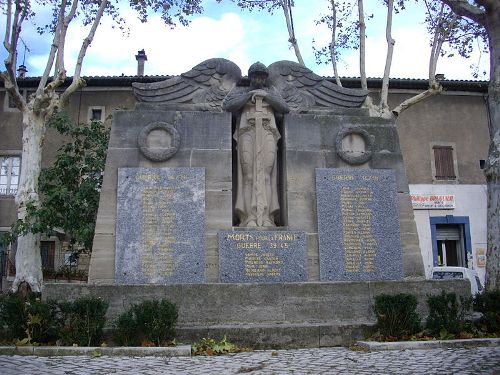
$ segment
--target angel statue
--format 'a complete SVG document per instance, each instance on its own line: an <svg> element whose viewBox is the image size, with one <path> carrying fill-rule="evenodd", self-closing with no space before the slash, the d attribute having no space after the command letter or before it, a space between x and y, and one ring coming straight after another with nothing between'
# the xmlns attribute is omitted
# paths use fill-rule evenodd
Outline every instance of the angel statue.
<svg viewBox="0 0 500 375"><path fill-rule="evenodd" d="M248 73L250 83L249 87L235 87L223 100L222 106L224 110L239 113L239 120L234 136L238 146L238 172L235 211L240 221L239 227L276 227L275 219L279 211L279 207L277 187L277 143L280 138L280 134L277 128L275 114L278 113L283 114L289 112L289 107L277 91L273 88L266 87L266 83L269 73L265 65L259 62L250 66Z"/></svg>
<svg viewBox="0 0 500 375"><path fill-rule="evenodd" d="M240 221L239 227L275 227L279 211L277 175L277 143L280 138L280 134L276 125L276 117L289 112L308 113L323 113L340 109L361 107L369 91L341 87L295 62L287 61L278 61L267 67L258 61L249 68L248 75L249 80L243 79L239 67L231 61L221 58L213 58L200 63L187 72L160 82L148 83L133 83L134 93L138 101L151 105L157 104L176 110L231 111L237 116L237 127L233 136L237 143L237 182L235 212Z"/></svg>
<svg viewBox="0 0 500 375"><path fill-rule="evenodd" d="M150 83L132 83L134 93L138 101L150 104L164 104L172 106L177 109L215 111L220 113L222 101L229 92L241 79L241 70L236 64L229 60L221 58L212 58L197 65L189 71L162 81Z"/></svg>

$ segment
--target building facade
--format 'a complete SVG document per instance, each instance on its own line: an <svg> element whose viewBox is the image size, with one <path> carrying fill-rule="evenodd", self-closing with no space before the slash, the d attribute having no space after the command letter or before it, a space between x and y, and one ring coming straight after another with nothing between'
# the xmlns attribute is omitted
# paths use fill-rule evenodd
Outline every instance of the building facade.
<svg viewBox="0 0 500 375"><path fill-rule="evenodd" d="M484 286L486 243L486 211L487 205L486 184L482 166L487 156L489 143L488 122L488 114L486 100L486 85L479 86L472 82L456 82L440 95L420 103L404 112L398 120L399 133L412 200L414 213L425 270L428 277L433 266L456 266L476 269ZM391 99L396 102L405 98L406 94L393 91Z"/></svg>

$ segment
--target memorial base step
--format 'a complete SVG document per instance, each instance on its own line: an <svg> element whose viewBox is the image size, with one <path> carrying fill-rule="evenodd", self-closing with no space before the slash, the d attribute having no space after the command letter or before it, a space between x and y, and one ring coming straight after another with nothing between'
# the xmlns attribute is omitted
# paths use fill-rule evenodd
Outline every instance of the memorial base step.
<svg viewBox="0 0 500 375"><path fill-rule="evenodd" d="M176 329L178 342L192 343L197 342L203 338L209 338L220 340L225 337L230 342L242 347L249 347L255 349L272 349L347 346L352 345L357 341L367 338L374 329L374 322L341 323L337 322L323 322L316 323L290 324L286 323L266 324L247 324L203 326L183 326Z"/></svg>

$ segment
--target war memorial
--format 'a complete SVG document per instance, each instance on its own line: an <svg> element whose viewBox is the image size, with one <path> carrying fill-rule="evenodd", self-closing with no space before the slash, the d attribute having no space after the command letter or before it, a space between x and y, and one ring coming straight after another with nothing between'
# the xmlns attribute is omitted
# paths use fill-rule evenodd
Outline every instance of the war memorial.
<svg viewBox="0 0 500 375"><path fill-rule="evenodd" d="M110 320L130 305L143 299L168 298L179 306L178 336L180 341L227 335L231 341L262 347L297 347L342 345L359 338L374 324L373 301L376 294L405 292L417 295L423 310L426 295L439 293L444 287L461 295L466 289L460 281L425 281L423 265L395 121L371 115L364 105L368 91L340 87L294 62L279 61L267 67L258 62L251 66L246 77L232 61L216 58L202 62L187 72L160 82L133 84L137 103L134 110L119 110L114 113L88 280L86 285L54 284L45 286L44 298L70 298L89 293L110 300L109 316Z"/></svg>

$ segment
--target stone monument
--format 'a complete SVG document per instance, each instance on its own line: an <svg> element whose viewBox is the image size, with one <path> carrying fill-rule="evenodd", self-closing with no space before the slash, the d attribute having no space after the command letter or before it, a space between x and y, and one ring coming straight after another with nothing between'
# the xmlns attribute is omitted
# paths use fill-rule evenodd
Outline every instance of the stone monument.
<svg viewBox="0 0 500 375"><path fill-rule="evenodd" d="M239 68L229 60L215 58L202 62L187 72L160 82L132 84L138 101L135 110L117 111L114 116L88 280L93 284L204 282L268 282L399 279L404 276L423 276L423 268L396 127L392 121L370 116L368 110L362 107L368 91L340 87L295 62L279 61L267 67L260 63L251 65L247 77L243 77ZM371 199L391 204L392 225L381 228L376 240L383 262L375 266L378 272L368 272L368 276L346 272L346 235L346 216L331 223L331 213L341 212L344 203L339 197L342 181L323 183L320 176L344 174L369 176L368 172L383 175L387 169L391 170L391 189L382 198L379 187L373 187ZM134 175L143 170L160 176L189 174L196 170L198 195L204 194L205 203L192 210L170 209L171 220L180 223L198 223L197 227L180 224L177 234L140 220L131 223L121 232L123 217L134 217L133 213L144 211L144 207L120 203L123 186L136 191L146 188L144 180L125 183L118 178L123 170ZM131 244L145 244L148 238L154 238L152 249L141 248L144 254L153 254L156 259L171 259L157 264L154 273L146 266L140 266L137 258L145 260ZM190 249L178 253L179 267L190 271L181 276L172 276L174 248ZM156 181L149 181L146 189L167 189L162 177ZM364 249L364 270L370 269L370 250ZM194 201L194 194L180 196L169 201L174 206L176 199ZM356 200L363 186L350 191ZM382 235L391 228L391 236ZM196 235L182 236L183 231ZM338 225L344 219L344 227Z"/></svg>
<svg viewBox="0 0 500 375"><path fill-rule="evenodd" d="M135 109L114 111L89 272L89 284L46 284L44 298L69 299L88 293L109 300L108 318L110 322L131 304L146 299L168 298L179 306L178 338L193 342L203 337L226 338L237 343L257 347L293 347L347 345L362 337L375 320L372 308L376 294L400 292L416 293L422 310L428 294L439 293L443 287L463 295L466 286L457 281L436 282L421 280L424 271L396 126L392 120L370 116L369 110L363 107L368 91L340 87L296 63L282 60L267 66L256 62L244 78L235 63L219 58L206 60L183 74L156 83L133 83L137 102Z"/></svg>

